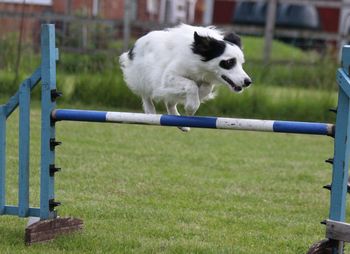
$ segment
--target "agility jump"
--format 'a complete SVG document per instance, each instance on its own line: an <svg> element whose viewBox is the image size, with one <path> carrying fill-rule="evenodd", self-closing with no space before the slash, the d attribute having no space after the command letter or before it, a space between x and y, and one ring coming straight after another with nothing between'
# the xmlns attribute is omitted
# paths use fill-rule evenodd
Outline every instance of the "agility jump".
<svg viewBox="0 0 350 254"><path fill-rule="evenodd" d="M27 227L25 235L27 244L51 240L58 234L67 233L83 228L82 220L70 218L58 218L56 208L61 203L55 200L54 183L56 173L60 170L55 164L55 147L61 143L56 140L55 123L60 121L107 122L129 124L141 124L167 126L207 128L288 133L330 136L334 138L334 157L330 161L333 165L329 218L325 220L327 240L320 242L307 253L315 253L321 249L331 249L333 254L343 252L343 242L350 242L350 224L345 223L345 214L350 146L347 138L350 134L350 80L349 76L350 62L350 46L344 46L342 54L342 67L338 70L337 79L339 86L339 91L336 124L288 121L280 121L213 117L162 115L150 115L138 113L110 112L67 109L56 109L56 99L61 95L56 89L56 62L58 58L58 50L55 46L55 30L54 25L44 24L41 30L41 47L42 61L40 66L31 76L22 83L17 93L5 104L0 106L0 215L13 215L21 217L40 217L39 221ZM41 105L42 117L41 124L40 207L30 207L29 200L29 174L30 96L31 90L41 81ZM18 205L8 205L5 199L6 151L6 120L18 106L20 119L19 130L19 196Z"/></svg>
<svg viewBox="0 0 350 254"><path fill-rule="evenodd" d="M226 118L218 117L186 116L149 114L137 113L115 112L109 112L86 110L56 109L52 113L52 118L56 121L62 121L99 122L105 122L131 124L159 125L162 126L176 126L201 128L224 129L269 132L294 133L304 134L325 135L334 136L334 125L332 124L306 122L286 121L261 120L251 119Z"/></svg>

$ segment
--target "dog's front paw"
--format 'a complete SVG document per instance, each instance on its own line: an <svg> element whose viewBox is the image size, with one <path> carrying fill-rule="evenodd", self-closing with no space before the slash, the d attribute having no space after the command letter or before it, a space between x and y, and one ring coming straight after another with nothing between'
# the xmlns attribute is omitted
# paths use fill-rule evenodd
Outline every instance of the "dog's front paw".
<svg viewBox="0 0 350 254"><path fill-rule="evenodd" d="M189 132L190 131L190 127L178 127L181 131L185 132Z"/></svg>

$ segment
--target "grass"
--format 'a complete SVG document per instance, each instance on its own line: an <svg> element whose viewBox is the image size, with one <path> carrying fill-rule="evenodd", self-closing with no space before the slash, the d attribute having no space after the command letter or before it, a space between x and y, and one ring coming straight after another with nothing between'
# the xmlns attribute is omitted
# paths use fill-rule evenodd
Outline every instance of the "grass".
<svg viewBox="0 0 350 254"><path fill-rule="evenodd" d="M69 123L58 123L57 138L64 144L57 148L57 166L63 168L56 178L56 198L64 204L58 208L60 216L72 216L82 218L86 224L83 233L60 237L52 243L24 247L23 237L26 220L14 217L2 216L0 222L0 253L199 253L305 253L311 244L324 238L324 227L318 223L328 217L329 193L321 187L331 181L331 169L323 161L333 155L333 144L331 138L309 136L193 129L190 133L183 133L175 128L103 124ZM216 99L201 106L200 115L222 115L238 117L319 121L334 121L334 116L327 112L327 108L336 106L335 77L336 63L326 60L310 67L292 65L264 66L249 62L262 52L261 38L245 37L243 41L247 58L247 72L251 74L255 82L254 86L241 95L230 94L225 87L219 89L219 94ZM58 72L58 86L65 96L60 102L60 107L107 109L125 108L129 111L140 111L140 100L131 94L123 82L114 56L84 56L61 53ZM14 205L18 197L17 191L18 139L17 134L18 117L16 113L9 121L7 149L8 158L7 181L7 200ZM38 102L34 101L31 135L31 205L39 206L39 194L40 118ZM294 59L298 61L319 60L314 52L306 53L279 42L274 42L272 56L274 60ZM5 97L17 90L17 86L12 87L13 65L5 61L0 72L0 103L6 101ZM39 60L38 56L28 51L29 57L23 56L20 75L22 79L33 70ZM15 59L9 52L15 52L14 44L8 42L4 55L8 61ZM34 99L40 96L36 90Z"/></svg>
<svg viewBox="0 0 350 254"><path fill-rule="evenodd" d="M25 220L12 217L0 217L0 239L1 253L245 253L291 253L305 253L311 244L325 237L324 227L319 222L328 217L329 193L321 187L331 181L331 169L323 160L332 156L333 143L331 138L311 136L193 129L190 133L183 133L175 128L106 124L68 123L57 123L57 139L64 143L57 150L57 165L63 169L56 177L56 198L64 204L58 208L60 216L74 216L84 219L85 227L82 233L61 237L50 243L25 247L23 243ZM17 128L18 117L16 113L9 121L7 150L8 154L8 201L15 204L17 198ZM32 139L31 182L32 188L31 201L34 206L38 204L39 131L40 113L35 105L32 114Z"/></svg>

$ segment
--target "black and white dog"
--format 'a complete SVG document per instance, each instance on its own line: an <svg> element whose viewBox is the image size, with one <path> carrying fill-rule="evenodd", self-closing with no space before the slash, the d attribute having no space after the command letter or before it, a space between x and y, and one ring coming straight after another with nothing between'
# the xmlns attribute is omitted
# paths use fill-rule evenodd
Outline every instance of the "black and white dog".
<svg viewBox="0 0 350 254"><path fill-rule="evenodd" d="M160 31L153 31L137 40L133 48L120 56L120 64L128 87L136 94L142 98L143 106L145 113L152 114L156 113L153 101L163 101L169 114L179 115L176 104L183 104L187 115L194 115L203 101L214 98L213 86L217 83L224 83L234 92L240 93L253 82L243 69L244 57L242 50L240 37L233 33L223 35L221 31L212 27L197 27L183 24L176 27ZM184 126L181 130L188 131Z"/></svg>

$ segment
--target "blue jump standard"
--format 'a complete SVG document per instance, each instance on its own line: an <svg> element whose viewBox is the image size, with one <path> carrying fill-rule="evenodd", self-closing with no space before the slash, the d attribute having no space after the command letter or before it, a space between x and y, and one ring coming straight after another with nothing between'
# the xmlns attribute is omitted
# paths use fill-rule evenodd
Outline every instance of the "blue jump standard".
<svg viewBox="0 0 350 254"><path fill-rule="evenodd" d="M225 118L219 117L187 116L165 115L135 113L117 112L93 111L85 110L57 109L52 112L52 119L56 121L62 121L60 120L71 121L96 122L109 122L135 124L143 124L167 126L177 126L203 128L228 129L255 131L275 132L286 133L306 134L334 136L334 125L332 124L307 122L287 121L262 120L250 119Z"/></svg>

